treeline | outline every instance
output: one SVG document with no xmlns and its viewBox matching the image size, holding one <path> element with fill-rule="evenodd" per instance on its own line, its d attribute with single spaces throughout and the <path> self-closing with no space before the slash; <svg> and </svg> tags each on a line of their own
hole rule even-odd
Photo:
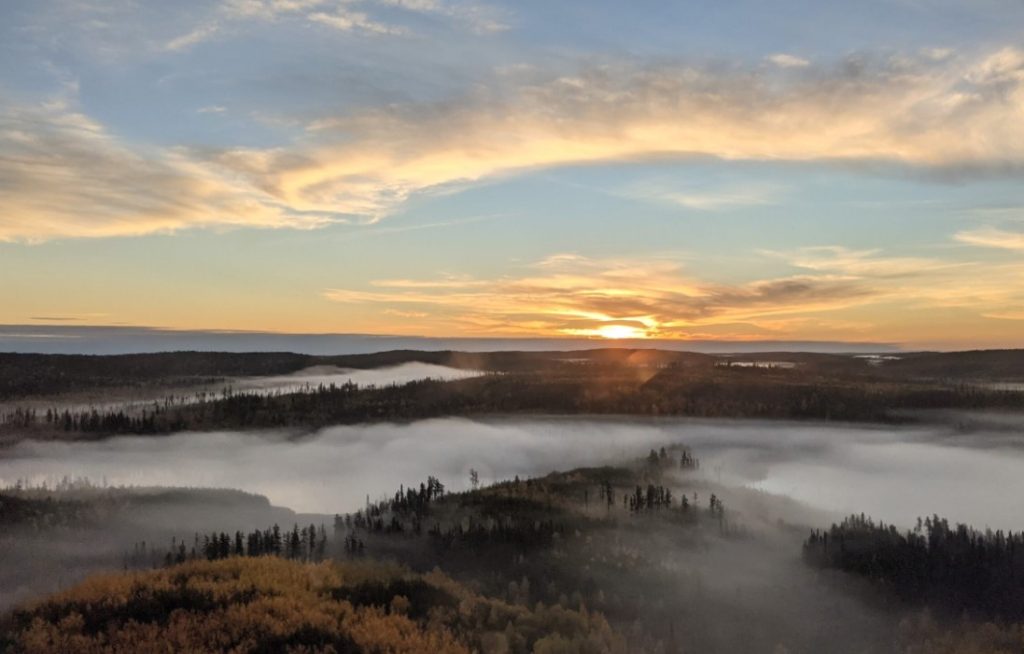
<svg viewBox="0 0 1024 654">
<path fill-rule="evenodd" d="M 296 523 L 291 530 L 283 530 L 276 524 L 263 530 L 258 529 L 247 532 L 237 531 L 233 533 L 215 531 L 207 534 L 196 533 L 191 543 L 173 537 L 168 547 L 155 546 L 144 540 L 137 541 L 130 552 L 126 552 L 123 557 L 123 568 L 128 569 L 142 569 L 163 566 L 167 567 L 198 560 L 214 561 L 235 557 L 250 557 L 273 556 L 305 562 L 319 562 L 328 558 L 328 539 L 325 525 L 301 527 Z"/>
<path fill-rule="evenodd" d="M 136 414 L 123 409 L 102 411 L 92 409 L 79 411 L 48 409 L 44 412 L 33 409 L 17 409 L 0 415 L 0 425 L 10 427 L 30 429 L 36 427 L 44 427 L 65 432 L 79 432 L 101 434 L 134 433 L 153 433 L 171 431 L 183 428 L 184 423 L 177 421 L 158 421 L 158 417 L 163 411 L 158 407 L 153 409 L 143 409 Z"/>
<path fill-rule="evenodd" d="M 654 365 L 681 364 L 712 365 L 714 357 L 693 353 L 609 348 L 574 352 L 471 352 L 398 350 L 364 354 L 320 356 L 283 352 L 254 352 L 242 353 L 189 351 L 116 355 L 76 355 L 0 353 L 0 400 L 105 388 L 214 384 L 231 377 L 284 375 L 315 366 L 334 366 L 342 368 L 370 369 L 415 362 L 488 371 L 533 371 L 564 367 L 582 362 L 600 365 Z"/>
<path fill-rule="evenodd" d="M 0 353 L 0 399 L 118 387 L 163 386 L 214 383 L 226 377 L 286 374 L 317 363 L 310 363 L 316 358 L 292 353 L 246 353 L 170 352 L 103 356 Z"/>
<path fill-rule="evenodd" d="M 15 493 L 0 492 L 0 530 L 9 530 L 16 526 L 25 527 L 34 530 L 40 530 L 95 521 L 99 515 L 94 504 L 82 501 L 56 501 L 51 497 L 41 498 L 31 498 L 21 497 Z"/>
<path fill-rule="evenodd" d="M 701 369 L 670 366 L 659 370 L 649 381 L 638 380 L 635 372 L 616 368 L 588 369 L 584 366 L 572 366 L 555 373 L 505 373 L 452 381 L 422 380 L 399 386 L 359 387 L 351 384 L 323 385 L 296 393 L 222 392 L 190 404 L 156 403 L 134 416 L 122 410 L 17 414 L 18 431 L 36 428 L 101 435 L 119 433 L 165 433 L 182 430 L 275 427 L 313 427 L 385 420 L 406 420 L 459 415 L 543 413 L 550 414 L 606 414 L 889 422 L 900 420 L 894 412 L 918 409 L 1024 409 L 1024 394 L 965 385 L 953 386 L 922 382 L 890 383 L 822 378 L 798 369 L 714 368 Z"/>
<path fill-rule="evenodd" d="M 366 507 L 355 512 L 342 515 L 336 514 L 334 520 L 334 529 L 336 533 L 346 530 L 351 531 L 358 529 L 379 532 L 385 531 L 394 532 L 412 531 L 418 534 L 422 532 L 422 521 L 428 514 L 431 503 L 445 496 L 445 486 L 435 477 L 429 476 L 426 482 L 420 484 L 418 488 L 401 486 L 394 496 L 378 502 L 367 502 Z"/>
<path fill-rule="evenodd" d="M 447 497 L 444 485 L 436 478 L 432 476 L 418 487 L 400 488 L 392 497 L 376 502 L 368 502 L 366 507 L 353 513 L 335 516 L 334 525 L 335 537 L 345 534 L 343 541 L 345 554 L 364 554 L 366 538 L 372 535 L 389 535 L 406 534 L 414 536 L 426 535 L 435 545 L 444 548 L 467 547 L 477 549 L 496 544 L 516 545 L 522 548 L 548 547 L 565 527 L 548 517 L 538 518 L 540 506 L 526 498 L 506 497 L 497 502 L 492 498 L 485 501 L 490 512 L 501 514 L 496 517 L 478 517 L 469 512 L 460 512 L 459 520 L 430 519 L 432 506 L 440 499 Z M 484 500 L 480 493 L 461 494 L 458 501 L 465 505 L 474 505 Z M 515 484 L 526 484 L 517 480 Z"/>
<path fill-rule="evenodd" d="M 882 584 L 908 602 L 925 605 L 953 615 L 966 613 L 987 619 L 1024 620 L 1024 533 L 997 531 L 978 531 L 960 523 L 951 527 L 946 519 L 935 516 L 919 521 L 915 529 L 904 531 L 862 516 L 852 516 L 824 531 L 814 531 L 803 546 L 803 560 L 815 567 L 843 570 Z"/>
<path fill-rule="evenodd" d="M 202 536 L 196 535 L 190 550 L 183 541 L 177 542 L 173 540 L 170 548 L 164 556 L 164 564 L 171 565 L 201 558 L 212 561 L 227 558 L 231 556 L 259 556 L 272 555 L 294 560 L 311 561 L 323 561 L 328 541 L 326 531 L 323 525 L 318 528 L 314 525 L 300 528 L 296 523 L 290 531 L 282 531 L 277 524 L 263 530 L 255 530 L 244 534 L 237 530 L 233 535 L 223 532 L 215 532 Z M 145 551 L 145 542 L 141 549 Z"/>
</svg>

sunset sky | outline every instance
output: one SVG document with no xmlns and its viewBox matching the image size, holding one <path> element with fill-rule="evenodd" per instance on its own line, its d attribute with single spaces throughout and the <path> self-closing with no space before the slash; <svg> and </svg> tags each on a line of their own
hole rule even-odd
<svg viewBox="0 0 1024 654">
<path fill-rule="evenodd" d="M 125 325 L 163 328 L 474 337 L 579 336 L 675 339 L 873 341 L 917 347 L 1024 347 L 1024 4 L 1018 0 L 706 1 L 671 2 L 430 0 L 4 0 L 0 5 L 0 324 Z"/>
</svg>

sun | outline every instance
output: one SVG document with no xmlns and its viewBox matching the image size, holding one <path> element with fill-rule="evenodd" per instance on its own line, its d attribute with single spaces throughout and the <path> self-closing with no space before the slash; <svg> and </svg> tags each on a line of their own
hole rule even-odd
<svg viewBox="0 0 1024 654">
<path fill-rule="evenodd" d="M 598 336 L 607 339 L 635 339 L 646 338 L 646 332 L 642 328 L 626 325 L 614 324 L 598 327 L 595 331 Z"/>
</svg>

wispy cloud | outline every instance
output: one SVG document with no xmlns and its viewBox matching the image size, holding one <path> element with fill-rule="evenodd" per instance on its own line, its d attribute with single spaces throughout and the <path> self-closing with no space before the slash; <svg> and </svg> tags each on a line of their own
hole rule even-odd
<svg viewBox="0 0 1024 654">
<path fill-rule="evenodd" d="M 0 215 L 0 240 L 38 241 L 62 237 L 94 237 L 136 235 L 194 227 L 237 226 L 311 228 L 332 220 L 329 215 L 295 212 L 260 191 L 184 156 L 180 152 L 129 147 L 110 134 L 103 126 L 69 106 L 64 100 L 36 106 L 0 105 Z"/>
<path fill-rule="evenodd" d="M 383 317 L 382 327 L 394 331 L 401 328 L 385 318 L 409 311 L 424 314 L 415 325 L 422 332 L 453 330 L 468 334 L 521 335 L 622 335 L 667 338 L 801 338 L 829 333 L 844 338 L 908 338 L 911 334 L 884 331 L 878 323 L 878 315 L 895 324 L 914 325 L 920 316 L 952 311 L 973 321 L 1016 319 L 1024 302 L 1024 265 L 978 262 L 952 263 L 930 258 L 893 256 L 878 250 L 851 250 L 836 246 L 826 246 L 787 253 L 764 253 L 767 257 L 783 259 L 799 269 L 798 273 L 738 283 L 724 283 L 705 278 L 677 263 L 675 258 L 595 259 L 569 253 L 552 256 L 519 268 L 517 273 L 494 278 L 469 277 L 414 280 L 380 280 L 364 288 L 330 288 L 322 293 L 326 299 L 376 312 Z"/>
<path fill-rule="evenodd" d="M 737 208 L 777 204 L 783 194 L 783 190 L 777 186 L 762 184 L 751 184 L 727 186 L 716 186 L 696 188 L 681 188 L 667 183 L 655 181 L 630 185 L 620 194 L 626 197 L 639 200 L 667 203 L 698 211 L 717 211 Z"/>
<path fill-rule="evenodd" d="M 322 12 L 311 13 L 307 18 L 311 21 L 323 24 L 338 30 L 347 32 L 358 31 L 376 34 L 385 34 L 398 35 L 407 33 L 407 29 L 397 26 L 390 25 L 370 19 L 365 12 L 353 11 L 340 6 L 330 13 Z"/>
<path fill-rule="evenodd" d="M 410 289 L 462 289 L 487 286 L 489 282 L 463 277 L 447 277 L 447 278 L 428 280 L 397 279 L 385 280 L 377 280 L 370 283 L 374 286 L 385 288 Z"/>
<path fill-rule="evenodd" d="M 955 239 L 960 242 L 971 245 L 981 247 L 1011 250 L 1024 252 L 1024 232 L 1010 231 L 993 227 L 984 227 L 976 229 L 962 231 L 955 234 Z"/>
<path fill-rule="evenodd" d="M 509 23 L 504 12 L 493 6 L 468 1 L 456 2 L 449 0 L 375 0 L 382 5 L 391 6 L 422 14 L 442 16 L 466 25 L 475 32 L 484 34 L 503 31 L 509 29 Z"/>
<path fill-rule="evenodd" d="M 781 75 L 759 67 L 721 72 L 681 64 L 600 66 L 541 82 L 496 82 L 460 99 L 436 104 L 406 104 L 318 119 L 298 141 L 270 149 L 246 148 L 194 151 L 129 147 L 77 111 L 9 106 L 2 115 L 0 174 L 10 189 L 4 203 L 18 210 L 0 215 L 0 239 L 141 233 L 198 225 L 317 226 L 341 215 L 356 215 L 370 223 L 390 214 L 414 194 L 442 192 L 494 177 L 567 164 L 714 157 L 727 160 L 853 162 L 891 161 L 923 169 L 1006 173 L 1024 170 L 1024 123 L 1017 114 L 1024 99 L 1024 51 L 1006 48 L 981 57 L 853 59 L 833 68 L 811 65 L 803 75 Z M 773 201 L 765 189 L 669 190 L 664 199 L 704 211 Z M 311 1 L 256 2 L 270 12 L 304 12 L 317 5 Z M 978 245 L 987 234 L 965 234 Z"/>
<path fill-rule="evenodd" d="M 740 322 L 756 324 L 759 319 L 824 311 L 860 304 L 870 299 L 874 293 L 868 284 L 830 275 L 807 275 L 765 280 L 736 285 L 717 284 L 693 278 L 672 261 L 598 260 L 573 255 L 552 257 L 528 267 L 524 274 L 493 279 L 384 280 L 373 283 L 373 290 L 334 288 L 324 291 L 325 298 L 340 303 L 380 305 L 383 312 L 416 311 L 444 321 L 458 323 L 464 332 L 515 334 L 603 334 L 611 326 L 636 335 L 675 337 L 690 335 L 693 330 Z"/>
<path fill-rule="evenodd" d="M 413 13 L 439 17 L 478 33 L 491 33 L 506 30 L 508 26 L 504 13 L 494 7 L 469 0 L 458 1 L 448 0 L 223 0 L 204 22 L 167 42 L 163 48 L 170 51 L 181 51 L 213 38 L 225 31 L 225 26 L 241 24 L 246 21 L 272 22 L 284 19 L 303 19 L 329 27 L 342 32 L 394 36 L 412 34 L 407 26 L 387 21 L 372 15 L 382 9 L 397 9 Z"/>
<path fill-rule="evenodd" d="M 767 61 L 781 68 L 803 68 L 810 65 L 810 61 L 806 59 L 790 54 L 784 53 L 778 53 L 766 57 Z"/>
<path fill-rule="evenodd" d="M 973 60 L 920 58 L 852 59 L 835 68 L 809 66 L 807 75 L 781 77 L 764 70 L 709 71 L 684 65 L 644 67 L 604 66 L 515 89 L 496 89 L 438 105 L 408 105 L 319 120 L 310 128 L 309 145 L 277 152 L 239 149 L 222 152 L 215 161 L 270 191 L 283 203 L 304 210 L 337 210 L 380 218 L 412 195 L 521 171 L 567 164 L 711 156 L 728 160 L 854 162 L 888 161 L 929 170 L 966 172 L 1015 171 L 1024 166 L 1024 121 L 1017 120 L 1016 108 L 1024 95 L 1024 54 L 1006 48 Z M 677 199 L 692 206 L 720 206 L 729 199 L 698 194 L 681 194 Z"/>
<path fill-rule="evenodd" d="M 211 38 L 219 32 L 221 28 L 219 22 L 213 21 L 206 24 L 199 25 L 188 32 L 172 39 L 166 43 L 165 49 L 171 51 L 178 51 L 186 49 Z"/>
<path fill-rule="evenodd" d="M 49 316 L 32 316 L 28 319 L 34 322 L 43 322 L 47 323 L 56 322 L 68 322 L 88 320 L 93 320 L 110 315 L 105 313 L 88 313 L 88 314 Z"/>
<path fill-rule="evenodd" d="M 765 253 L 786 260 L 795 267 L 821 272 L 877 278 L 895 278 L 927 275 L 937 271 L 961 268 L 968 264 L 953 262 L 936 258 L 896 256 L 887 255 L 877 249 L 869 250 L 854 250 L 840 246 L 819 246 L 803 248 L 793 252 L 767 252 Z"/>
</svg>

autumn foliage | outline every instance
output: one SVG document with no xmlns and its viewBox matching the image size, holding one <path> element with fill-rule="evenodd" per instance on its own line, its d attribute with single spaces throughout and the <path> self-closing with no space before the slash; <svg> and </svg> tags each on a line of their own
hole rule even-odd
<svg viewBox="0 0 1024 654">
<path fill-rule="evenodd" d="M 273 557 L 234 557 L 216 561 L 192 561 L 170 568 L 146 572 L 98 576 L 15 613 L 0 630 L 9 634 L 5 643 L 0 636 L 0 650 L 29 653 L 76 653 L 269 652 L 405 653 L 460 654 L 472 651 L 597 653 L 622 651 L 621 644 L 602 617 L 580 610 L 538 606 L 535 610 L 479 596 L 439 573 L 415 575 L 397 567 L 378 564 L 305 564 Z"/>
</svg>

